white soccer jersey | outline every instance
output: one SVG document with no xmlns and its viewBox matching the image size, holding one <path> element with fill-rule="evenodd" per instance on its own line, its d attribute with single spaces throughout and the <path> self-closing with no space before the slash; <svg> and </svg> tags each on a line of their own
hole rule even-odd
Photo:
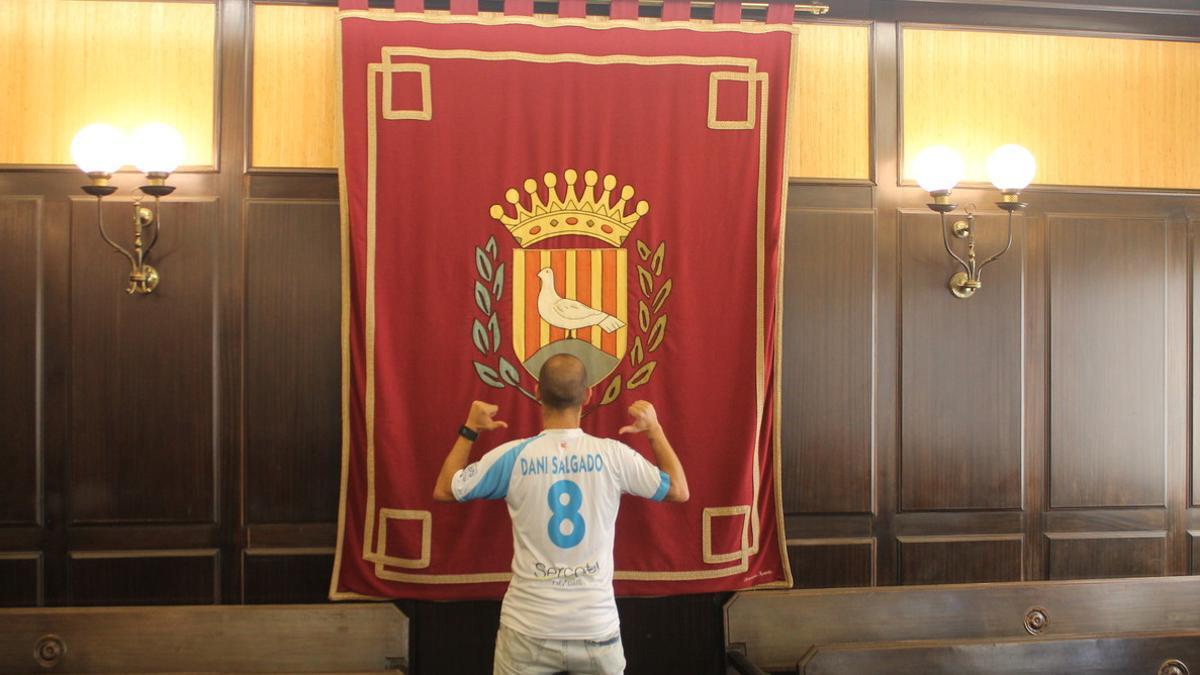
<svg viewBox="0 0 1200 675">
<path fill-rule="evenodd" d="M 534 437 L 502 444 L 454 475 L 451 488 L 458 502 L 476 499 L 505 499 L 512 522 L 513 542 L 512 579 L 502 605 L 501 624 L 528 636 L 553 639 L 599 639 L 611 636 L 620 629 L 612 586 L 614 530 L 621 494 L 626 493 L 661 501 L 669 490 L 670 478 L 633 449 L 619 441 L 594 437 L 576 429 L 549 429 Z"/>
</svg>

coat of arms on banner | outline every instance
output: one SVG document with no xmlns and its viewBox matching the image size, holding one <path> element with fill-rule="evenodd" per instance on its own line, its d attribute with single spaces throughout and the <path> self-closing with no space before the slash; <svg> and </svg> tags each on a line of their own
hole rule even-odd
<svg viewBox="0 0 1200 675">
<path fill-rule="evenodd" d="M 647 200 L 632 201 L 635 189 L 627 184 L 616 194 L 617 178 L 608 174 L 602 180 L 594 169 L 584 172 L 580 186 L 578 172 L 570 168 L 561 175 L 545 172 L 541 186 L 532 177 L 524 182 L 525 197 L 513 187 L 504 196 L 510 207 L 494 204 L 489 215 L 506 228 L 516 242 L 510 261 L 502 261 L 494 236 L 474 251 L 477 275 L 473 296 L 481 314 L 472 324 L 473 343 L 484 359 L 473 362 L 481 381 L 497 389 L 512 386 L 534 399 L 520 371 L 501 352 L 502 332 L 509 334 L 512 351 L 523 370 L 535 379 L 545 360 L 565 352 L 579 358 L 587 367 L 590 387 L 606 382 L 599 406 L 614 402 L 625 389 L 633 390 L 650 381 L 658 362 L 651 357 L 663 342 L 668 322 L 664 307 L 673 283 L 664 275 L 665 241 L 653 246 L 635 238 L 639 297 L 630 297 L 630 256 L 626 246 L 638 221 L 650 211 Z M 555 248 L 553 239 L 569 236 L 575 241 L 582 237 L 598 240 L 599 247 Z M 503 332 L 499 301 L 508 293 L 511 303 L 511 324 Z M 630 367 L 621 368 L 626 356 Z"/>
</svg>

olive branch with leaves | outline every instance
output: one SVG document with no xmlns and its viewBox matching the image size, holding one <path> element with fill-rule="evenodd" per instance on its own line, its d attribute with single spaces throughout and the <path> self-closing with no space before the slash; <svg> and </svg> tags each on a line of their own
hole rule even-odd
<svg viewBox="0 0 1200 675">
<path fill-rule="evenodd" d="M 498 263 L 498 249 L 494 236 L 489 238 L 484 247 L 475 247 L 475 260 L 478 277 L 474 286 L 474 302 L 484 317 L 474 319 L 472 325 L 472 341 L 486 363 L 477 360 L 472 362 L 479 377 L 488 386 L 499 389 L 512 385 L 528 398 L 536 400 L 535 395 L 520 385 L 520 372 L 499 351 L 501 343 L 501 334 L 497 312 L 497 304 L 502 297 L 504 282 L 505 263 Z"/>
<path fill-rule="evenodd" d="M 625 379 L 620 372 L 614 376 L 605 390 L 599 405 L 606 405 L 616 400 L 624 390 L 634 390 L 648 382 L 657 366 L 657 360 L 646 360 L 662 345 L 667 326 L 667 316 L 662 310 L 674 286 L 671 278 L 662 279 L 666 248 L 666 241 L 660 242 L 653 252 L 643 241 L 637 240 L 636 249 L 643 264 L 637 264 L 638 284 L 642 296 L 638 301 L 638 325 L 641 334 L 636 337 L 628 355 L 630 367 L 635 370 Z"/>
</svg>

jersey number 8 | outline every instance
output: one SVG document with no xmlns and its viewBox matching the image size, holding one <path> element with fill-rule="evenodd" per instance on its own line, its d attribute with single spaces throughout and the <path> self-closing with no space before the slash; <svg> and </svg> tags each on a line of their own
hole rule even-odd
<svg viewBox="0 0 1200 675">
<path fill-rule="evenodd" d="M 547 498 L 552 515 L 548 524 L 547 531 L 550 541 L 560 548 L 571 548 L 580 543 L 585 535 L 586 527 L 584 519 L 579 513 L 582 506 L 583 497 L 581 489 L 575 482 L 563 479 L 550 486 Z M 569 533 L 563 534 L 564 522 L 569 522 Z M 563 498 L 564 494 L 566 499 L 564 504 Z"/>
</svg>

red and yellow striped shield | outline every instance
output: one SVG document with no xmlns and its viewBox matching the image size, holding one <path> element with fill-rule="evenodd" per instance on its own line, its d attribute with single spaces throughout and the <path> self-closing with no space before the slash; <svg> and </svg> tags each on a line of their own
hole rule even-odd
<svg viewBox="0 0 1200 675">
<path fill-rule="evenodd" d="M 590 386 L 600 382 L 614 370 L 626 352 L 628 333 L 627 251 L 622 248 L 590 249 L 516 249 L 513 253 L 512 280 L 513 340 L 516 356 L 535 379 L 543 362 L 557 353 L 570 353 L 580 358 L 587 367 Z"/>
</svg>

